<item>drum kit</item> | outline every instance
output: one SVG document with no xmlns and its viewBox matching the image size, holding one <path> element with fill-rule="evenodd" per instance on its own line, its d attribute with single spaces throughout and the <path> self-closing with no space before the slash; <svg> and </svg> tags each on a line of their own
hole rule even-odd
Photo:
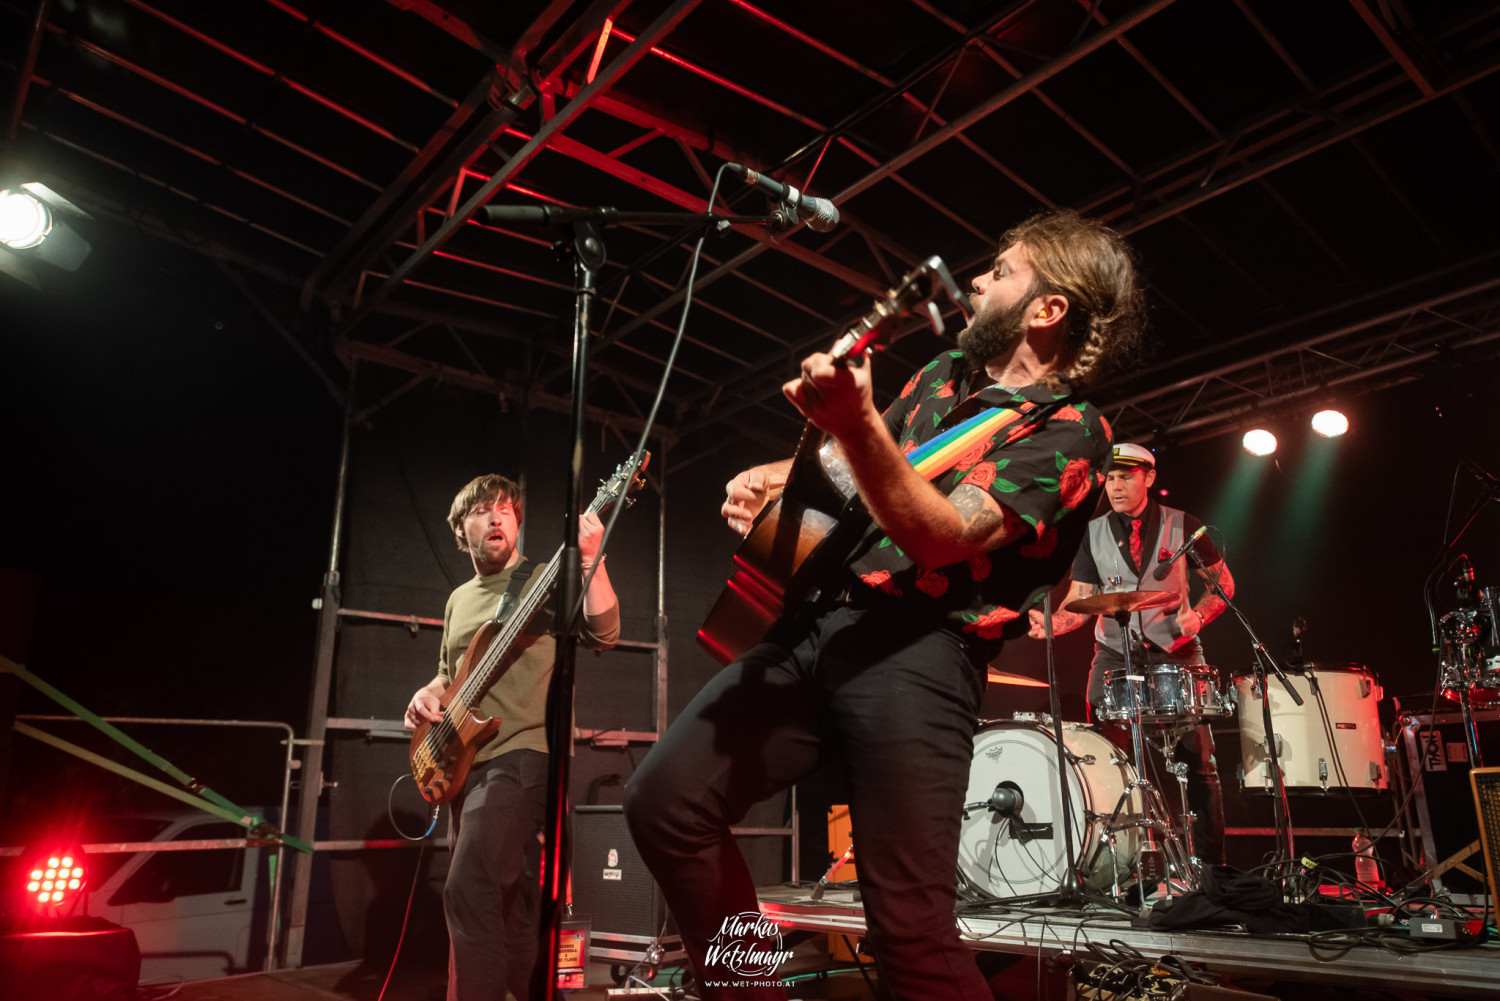
<svg viewBox="0 0 1500 1001">
<path fill-rule="evenodd" d="M 1500 707 L 1500 587 L 1479 588 L 1477 607 L 1473 607 L 1473 571 L 1471 566 L 1456 581 L 1466 605 L 1443 615 L 1438 621 L 1437 634 L 1441 668 L 1440 686 L 1444 697 L 1460 704 L 1465 722 L 1464 728 L 1472 762 L 1477 767 L 1483 764 L 1473 717 L 1474 710 Z"/>
<path fill-rule="evenodd" d="M 1377 706 L 1384 694 L 1374 674 L 1361 665 L 1302 665 L 1309 699 L 1272 687 L 1269 708 L 1264 704 L 1262 675 L 1241 671 L 1221 684 L 1218 669 L 1206 664 L 1152 664 L 1133 669 L 1126 651 L 1126 667 L 1106 672 L 1099 721 L 1129 729 L 1133 756 L 1122 751 L 1095 726 L 1057 721 L 1055 716 L 1019 713 L 1010 721 L 984 721 L 977 732 L 960 840 L 959 879 L 980 896 L 1004 900 L 1035 899 L 1076 887 L 1080 894 L 1122 901 L 1135 883 L 1143 899 L 1165 879 L 1170 893 L 1198 888 L 1200 868 L 1192 843 L 1193 816 L 1187 804 L 1188 765 L 1173 761 L 1173 748 L 1188 731 L 1215 720 L 1237 717 L 1240 732 L 1242 789 L 1281 796 L 1283 790 L 1312 793 L 1381 791 L 1388 784 Z M 1134 612 L 1179 600 L 1173 591 L 1115 591 L 1078 599 L 1064 607 L 1071 613 L 1126 618 Z M 1182 812 L 1174 821 L 1159 790 L 1147 778 L 1145 746 L 1157 748 L 1178 782 Z M 1274 744 L 1266 742 L 1267 720 L 1274 717 Z M 1009 675 L 991 679 L 1015 684 Z M 1277 783 L 1275 760 L 1284 781 Z"/>
</svg>

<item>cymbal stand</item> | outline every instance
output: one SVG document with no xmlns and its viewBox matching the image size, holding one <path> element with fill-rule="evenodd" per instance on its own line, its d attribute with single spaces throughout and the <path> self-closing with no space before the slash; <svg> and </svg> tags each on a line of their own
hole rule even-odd
<svg viewBox="0 0 1500 1001">
<path fill-rule="evenodd" d="M 1124 791 L 1106 827 L 1107 831 L 1117 830 L 1115 821 L 1135 788 L 1141 791 L 1141 818 L 1128 826 L 1140 826 L 1146 841 L 1138 854 L 1140 906 L 1143 913 L 1147 908 L 1148 884 L 1154 885 L 1157 878 L 1166 877 L 1173 866 L 1191 880 L 1193 871 L 1190 862 L 1173 830 L 1165 804 L 1156 788 L 1147 777 L 1143 730 L 1144 725 L 1141 690 L 1146 676 L 1136 674 L 1132 665 L 1128 609 L 1112 613 L 1120 627 L 1126 684 L 1129 695 L 1130 729 L 1136 777 Z"/>
</svg>

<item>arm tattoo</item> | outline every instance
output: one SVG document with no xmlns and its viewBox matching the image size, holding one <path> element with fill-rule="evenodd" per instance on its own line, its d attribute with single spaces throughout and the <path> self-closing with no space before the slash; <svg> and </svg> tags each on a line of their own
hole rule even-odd
<svg viewBox="0 0 1500 1001">
<path fill-rule="evenodd" d="M 981 489 L 968 485 L 961 485 L 948 496 L 950 501 L 959 514 L 964 524 L 964 537 L 969 538 L 986 538 L 994 532 L 997 527 L 1003 523 L 1003 518 L 997 513 L 988 509 L 985 504 L 988 495 Z"/>
</svg>

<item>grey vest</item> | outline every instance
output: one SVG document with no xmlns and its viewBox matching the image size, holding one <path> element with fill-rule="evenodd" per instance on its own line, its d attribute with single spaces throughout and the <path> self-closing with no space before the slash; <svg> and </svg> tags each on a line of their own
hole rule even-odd
<svg viewBox="0 0 1500 1001">
<path fill-rule="evenodd" d="M 1179 560 L 1164 580 L 1156 581 L 1152 576 L 1161 551 L 1176 552 L 1185 538 L 1185 513 L 1180 510 L 1160 505 L 1159 534 L 1156 539 L 1142 538 L 1144 564 L 1140 576 L 1136 575 L 1108 523 L 1109 514 L 1093 519 L 1088 525 L 1088 543 L 1105 590 L 1112 590 L 1112 577 L 1122 578 L 1122 590 L 1170 591 L 1180 594 L 1185 603 L 1189 597 L 1186 558 Z M 1143 635 L 1159 648 L 1168 649 L 1182 636 L 1176 622 L 1176 609 L 1151 608 L 1135 613 L 1130 618 L 1130 630 L 1133 635 Z M 1098 616 L 1094 635 L 1097 642 L 1117 652 L 1123 651 L 1119 624 L 1110 616 Z"/>
</svg>

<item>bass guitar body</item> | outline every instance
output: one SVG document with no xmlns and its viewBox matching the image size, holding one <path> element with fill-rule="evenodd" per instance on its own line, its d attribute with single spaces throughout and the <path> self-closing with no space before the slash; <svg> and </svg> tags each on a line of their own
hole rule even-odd
<svg viewBox="0 0 1500 1001">
<path fill-rule="evenodd" d="M 497 732 L 501 724 L 500 719 L 479 717 L 472 706 L 452 704 L 468 680 L 471 668 L 484 655 L 501 628 L 500 624 L 492 621 L 486 623 L 474 636 L 466 652 L 460 669 L 440 699 L 444 718 L 438 723 L 423 722 L 414 730 L 409 747 L 409 758 L 413 776 L 424 798 L 434 804 L 446 803 L 455 797 L 463 786 L 478 749 Z"/>
</svg>

